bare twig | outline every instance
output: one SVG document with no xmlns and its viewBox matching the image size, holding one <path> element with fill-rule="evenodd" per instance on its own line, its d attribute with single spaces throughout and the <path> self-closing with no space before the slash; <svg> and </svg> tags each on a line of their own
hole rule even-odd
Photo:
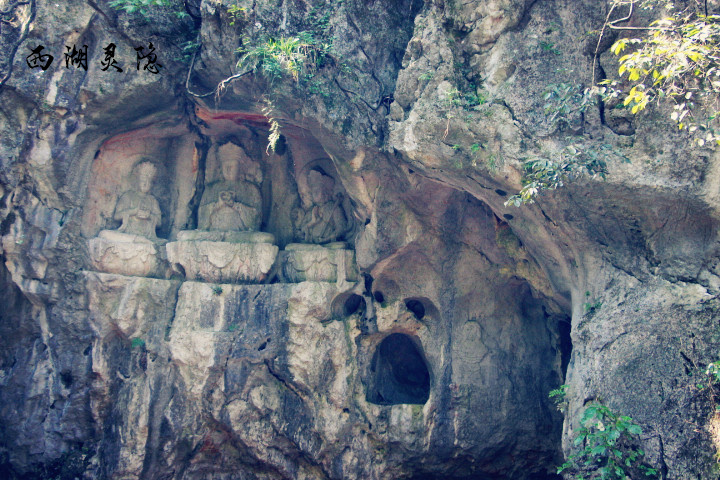
<svg viewBox="0 0 720 480">
<path fill-rule="evenodd" d="M 194 66 L 195 61 L 200 48 L 198 48 L 193 55 L 186 79 L 185 85 L 187 93 L 197 98 L 203 98 L 213 95 L 219 96 L 229 83 L 252 72 L 252 69 L 245 72 L 233 75 L 219 82 L 215 89 L 205 94 L 200 94 L 193 92 L 190 88 L 190 81 Z"/>
<path fill-rule="evenodd" d="M 596 85 L 596 69 L 597 61 L 599 54 L 600 47 L 606 28 L 609 24 L 609 20 L 617 4 L 613 3 L 609 10 L 602 28 L 600 32 L 593 58 L 592 71 L 592 86 Z"/>
</svg>

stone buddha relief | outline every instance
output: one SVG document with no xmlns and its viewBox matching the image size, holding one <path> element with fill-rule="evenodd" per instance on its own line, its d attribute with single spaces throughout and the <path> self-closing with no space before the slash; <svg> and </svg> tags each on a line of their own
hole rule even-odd
<svg viewBox="0 0 720 480">
<path fill-rule="evenodd" d="M 128 190 L 120 196 L 114 209 L 113 219 L 122 222 L 117 230 L 101 230 L 97 237 L 89 241 L 90 256 L 94 267 L 99 271 L 124 275 L 143 276 L 158 275 L 164 262 L 156 246 L 166 241 L 157 237 L 156 230 L 162 219 L 162 214 L 159 203 L 151 192 L 158 169 L 150 161 L 142 161 L 134 167 L 130 185 L 137 186 Z"/>
<path fill-rule="evenodd" d="M 344 207 L 344 195 L 335 189 L 335 179 L 316 170 L 311 170 L 307 177 L 308 192 L 303 196 L 302 201 L 304 208 L 295 212 L 295 223 L 298 239 L 305 243 L 321 245 L 343 240 L 350 227 Z"/>
<path fill-rule="evenodd" d="M 215 157 L 220 171 L 219 178 L 206 184 L 198 210 L 198 229 L 177 232 L 177 241 L 168 243 L 166 249 L 169 262 L 182 266 L 188 279 L 219 283 L 254 283 L 264 281 L 275 261 L 278 250 L 272 234 L 259 231 L 262 219 L 262 198 L 260 188 L 263 176 L 259 163 L 250 159 L 242 147 L 231 143 L 227 143 L 217 148 Z"/>
<path fill-rule="evenodd" d="M 161 211 L 158 201 L 150 192 L 157 173 L 156 167 L 151 162 L 142 162 L 135 167 L 137 190 L 130 190 L 124 193 L 119 199 L 114 212 L 113 218 L 122 222 L 117 231 L 121 233 L 138 236 L 148 240 L 157 241 L 156 229 L 161 220 Z"/>
<path fill-rule="evenodd" d="M 241 149 L 233 145 L 225 150 L 232 150 L 233 155 L 225 155 L 221 156 L 222 168 L 222 179 L 218 180 L 207 185 L 202 197 L 198 214 L 199 230 L 214 231 L 256 231 L 260 229 L 262 199 L 258 185 L 250 180 L 257 180 L 256 168 L 253 163 Z"/>
<path fill-rule="evenodd" d="M 336 186 L 336 182 L 332 177 L 317 169 L 311 169 L 306 176 L 306 189 L 301 191 L 302 206 L 294 214 L 295 237 L 300 243 L 291 243 L 286 245 L 281 257 L 282 267 L 280 274 L 283 281 L 290 282 L 315 281 L 344 283 L 358 280 L 353 250 L 348 250 L 345 242 L 346 236 L 352 228 L 345 209 L 345 197 Z"/>
</svg>

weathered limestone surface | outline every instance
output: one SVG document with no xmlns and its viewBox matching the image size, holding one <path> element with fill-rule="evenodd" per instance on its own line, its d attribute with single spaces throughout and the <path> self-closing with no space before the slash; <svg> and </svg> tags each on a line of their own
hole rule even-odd
<svg viewBox="0 0 720 480">
<path fill-rule="evenodd" d="M 598 399 L 643 426 L 642 446 L 664 479 L 714 479 L 719 426 L 710 389 L 696 388 L 709 362 L 718 361 L 720 159 L 715 151 L 693 147 L 655 111 L 640 120 L 614 110 L 589 109 L 560 123 L 548 122 L 542 95 L 549 85 L 575 80 L 585 87 L 591 82 L 597 30 L 607 15 L 597 0 L 393 0 L 332 2 L 221 0 L 187 1 L 141 13 L 115 10 L 105 1 L 11 2 L 2 10 L 0 90 L 0 478 L 285 479 L 554 479 L 563 455 L 570 455 L 584 405 Z M 306 30 L 333 41 L 333 60 L 315 72 L 311 84 L 249 74 L 235 79 L 219 96 L 211 95 L 217 83 L 236 71 L 236 49 L 246 35 L 290 36 Z M 606 181 L 579 180 L 520 209 L 503 206 L 509 195 L 519 190 L 523 160 L 556 151 L 568 142 L 611 148 Z M 158 76 L 135 68 L 136 47 L 153 43 L 164 67 Z M 270 92 L 283 137 L 276 152 L 266 150 L 269 124 L 261 105 Z M 89 45 L 88 70 L 64 68 L 65 45 Z M 56 60 L 47 71 L 27 68 L 25 57 L 40 43 Z M 148 158 L 158 170 L 150 191 L 132 179 L 133 168 Z M 102 71 L 103 46 L 115 42 L 124 72 Z M 568 383 L 568 407 L 564 419 L 547 398 L 549 390 Z M 189 72 L 181 46 L 199 38 L 202 45 Z M 121 247 L 113 233 L 149 239 Z M 607 73 L 617 68 L 605 50 L 597 63 Z M 392 404 L 392 398 L 417 398 L 426 404 Z M 165 238 L 171 266 L 160 266 L 165 245 Z"/>
<path fill-rule="evenodd" d="M 498 373 L 509 358 L 545 354 L 542 343 L 506 345 L 496 352 L 459 357 L 455 367 L 444 353 L 449 340 L 453 354 L 471 351 L 473 341 L 497 342 L 499 331 L 486 331 L 475 321 L 467 323 L 460 338 L 450 341 L 443 321 L 432 311 L 420 323 L 402 302 L 390 302 L 377 317 L 379 333 L 361 337 L 359 326 L 368 319 L 357 313 L 345 318 L 336 318 L 329 307 L 339 292 L 334 284 L 323 282 L 265 285 L 221 285 L 219 290 L 206 283 L 170 281 L 94 273 L 87 273 L 90 320 L 96 339 L 93 344 L 93 416 L 100 439 L 96 471 L 114 478 L 178 476 L 182 478 L 233 478 L 239 470 L 248 478 L 385 478 L 406 473 L 411 465 L 443 475 L 459 467 L 470 473 L 479 467 L 451 461 L 449 465 L 426 465 L 422 458 L 443 458 L 442 449 L 457 449 L 490 462 L 494 468 L 521 471 L 509 456 L 472 441 L 477 436 L 512 443 L 517 435 L 544 436 L 553 430 L 549 420 L 537 431 L 500 426 L 507 415 L 527 416 L 528 385 L 507 383 Z M 426 405 L 372 405 L 365 400 L 373 350 L 388 331 L 407 334 L 418 340 L 433 380 Z M 479 382 L 503 385 L 498 397 L 485 400 L 481 416 L 464 408 L 485 396 L 473 386 Z M 535 323 L 544 342 L 551 341 L 540 322 L 523 318 L 518 311 L 508 328 L 518 334 Z M 521 377 L 551 374 L 553 368 L 540 367 L 517 373 Z M 448 379 L 454 381 L 450 397 L 443 379 L 448 368 L 457 369 Z M 543 454 L 528 445 L 524 454 L 539 461 Z"/>
<path fill-rule="evenodd" d="M 301 244 L 288 244 L 280 255 L 280 260 L 283 280 L 289 282 L 315 281 L 328 282 L 354 282 L 358 280 L 357 267 L 355 263 L 354 251 L 346 249 L 344 242 L 336 245 L 324 246 Z"/>
</svg>

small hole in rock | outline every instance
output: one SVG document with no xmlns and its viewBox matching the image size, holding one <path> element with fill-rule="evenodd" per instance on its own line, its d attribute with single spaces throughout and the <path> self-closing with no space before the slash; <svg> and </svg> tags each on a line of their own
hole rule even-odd
<svg viewBox="0 0 720 480">
<path fill-rule="evenodd" d="M 375 291 L 373 295 L 376 302 L 381 303 L 385 301 L 384 296 L 382 292 L 380 291 Z"/>
<path fill-rule="evenodd" d="M 345 302 L 343 306 L 343 310 L 344 316 L 349 316 L 357 312 L 365 307 L 365 302 L 363 298 L 359 295 L 355 294 L 351 294 Z"/>
<path fill-rule="evenodd" d="M 515 217 L 513 215 L 509 214 L 503 214 L 503 217 L 507 220 L 511 220 Z"/>
<path fill-rule="evenodd" d="M 361 275 L 363 276 L 364 284 L 365 291 L 369 293 L 371 290 L 374 279 L 373 278 L 370 274 L 364 273 Z"/>
<path fill-rule="evenodd" d="M 264 351 L 267 346 L 267 342 L 268 341 L 264 342 L 259 346 L 257 350 L 260 351 Z"/>
<path fill-rule="evenodd" d="M 498 195 L 503 196 L 503 197 L 507 195 L 507 192 L 501 189 L 496 189 L 495 191 Z"/>
<path fill-rule="evenodd" d="M 413 313 L 418 320 L 421 320 L 425 315 L 425 308 L 423 304 L 419 300 L 411 299 L 405 302 L 407 309 Z"/>
<path fill-rule="evenodd" d="M 62 383 L 65 388 L 68 388 L 72 385 L 73 381 L 73 377 L 71 372 L 66 370 L 60 373 L 60 379 Z"/>
</svg>

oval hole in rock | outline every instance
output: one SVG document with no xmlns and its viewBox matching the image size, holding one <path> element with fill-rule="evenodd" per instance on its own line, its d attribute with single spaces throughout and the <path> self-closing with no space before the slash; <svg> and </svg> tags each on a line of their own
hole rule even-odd
<svg viewBox="0 0 720 480">
<path fill-rule="evenodd" d="M 378 290 L 374 292 L 373 296 L 376 302 L 381 303 L 385 301 L 384 296 L 382 292 Z"/>
<path fill-rule="evenodd" d="M 495 191 L 498 195 L 503 196 L 503 197 L 507 195 L 507 192 L 501 189 L 496 189 Z"/>
<path fill-rule="evenodd" d="M 378 346 L 372 358 L 369 383 L 366 398 L 368 402 L 381 405 L 408 404 L 423 404 L 428 401 L 430 389 L 430 375 L 422 353 L 410 336 L 399 333 L 393 333 L 385 338 Z"/>
<path fill-rule="evenodd" d="M 503 217 L 507 220 L 511 220 L 515 217 L 513 215 L 509 214 L 503 214 Z"/>
<path fill-rule="evenodd" d="M 355 313 L 360 309 L 365 307 L 365 302 L 363 298 L 359 295 L 355 294 L 351 294 L 345 301 L 343 307 L 343 312 L 345 316 L 349 316 Z"/>
<path fill-rule="evenodd" d="M 406 306 L 408 310 L 412 312 L 419 321 L 425 316 L 425 308 L 422 302 L 418 300 L 414 299 L 410 299 L 405 301 Z"/>
</svg>

